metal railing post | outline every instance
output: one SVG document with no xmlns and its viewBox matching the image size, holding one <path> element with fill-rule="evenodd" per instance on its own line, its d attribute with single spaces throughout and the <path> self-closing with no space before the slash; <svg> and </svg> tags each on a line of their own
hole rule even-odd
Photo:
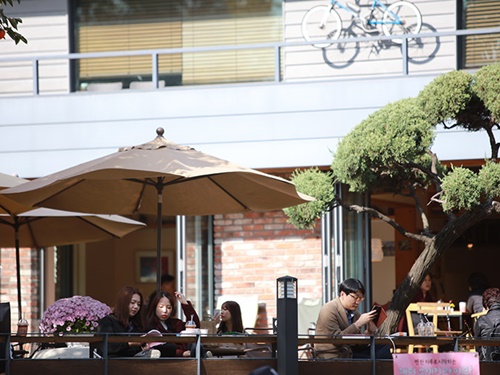
<svg viewBox="0 0 500 375">
<path fill-rule="evenodd" d="M 10 375 L 10 366 L 12 358 L 11 357 L 12 352 L 11 351 L 11 338 L 10 334 L 7 334 L 6 344 L 5 353 L 6 364 L 5 365 L 5 373 L 6 375 Z"/>
<path fill-rule="evenodd" d="M 104 375 L 108 375 L 109 356 L 108 355 L 108 343 L 109 333 L 105 333 L 103 347 L 104 367 L 103 365 L 104 371 Z"/>
<path fill-rule="evenodd" d="M 275 55 L 275 74 L 274 81 L 276 82 L 280 82 L 281 80 L 281 47 L 278 45 L 274 47 Z"/>
<path fill-rule="evenodd" d="M 375 337 L 376 336 L 372 335 L 370 337 L 370 358 L 372 362 L 372 375 L 376 375 L 376 352 L 375 341 Z"/>
<path fill-rule="evenodd" d="M 154 88 L 159 88 L 159 73 L 158 68 L 158 53 L 153 53 L 152 56 L 152 80 Z"/>
<path fill-rule="evenodd" d="M 406 36 L 406 35 L 401 36 L 403 37 L 401 47 L 402 60 L 403 68 L 403 75 L 407 75 L 409 74 L 408 69 L 408 39 Z"/>
<path fill-rule="evenodd" d="M 33 62 L 32 71 L 33 69 L 33 91 L 34 95 L 38 95 L 39 93 L 39 61 L 38 59 L 34 59 Z"/>
<path fill-rule="evenodd" d="M 199 334 L 197 335 L 196 348 L 197 368 L 197 375 L 201 375 L 202 374 L 201 369 L 202 364 L 201 359 L 201 334 Z"/>
</svg>

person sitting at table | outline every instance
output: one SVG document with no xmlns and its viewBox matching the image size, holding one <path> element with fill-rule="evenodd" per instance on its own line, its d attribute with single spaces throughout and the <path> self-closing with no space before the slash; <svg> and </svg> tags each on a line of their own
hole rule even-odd
<svg viewBox="0 0 500 375">
<path fill-rule="evenodd" d="M 475 338 L 487 339 L 500 336 L 500 288 L 488 288 L 483 294 L 483 306 L 488 312 L 484 315 L 478 318 L 474 326 L 474 334 Z M 500 346 L 482 346 L 477 348 L 477 350 L 480 354 L 480 360 L 493 360 L 497 361 L 500 360 Z"/>
<path fill-rule="evenodd" d="M 152 300 L 149 302 L 145 319 L 145 326 L 146 330 L 157 330 L 162 333 L 180 333 L 186 330 L 186 322 L 174 317 L 176 302 L 171 294 L 167 292 L 160 292 L 154 296 Z M 161 357 L 188 357 L 192 355 L 192 349 L 185 344 L 177 343 L 179 344 L 166 343 L 153 347 L 161 351 Z M 198 328 L 200 327 L 200 320 L 196 312 L 191 304 L 181 292 L 175 292 L 175 297 L 181 304 L 182 309 L 186 317 L 192 318 Z"/>
<path fill-rule="evenodd" d="M 116 333 L 120 334 L 127 333 L 144 333 L 141 315 L 141 310 L 143 299 L 141 291 L 135 287 L 129 286 L 124 286 L 119 292 L 115 306 L 112 313 L 100 319 L 97 331 L 99 333 Z M 141 342 L 119 342 L 108 344 L 108 357 L 131 357 L 137 355 L 142 352 Z M 97 352 L 100 356 L 104 356 L 103 344 L 97 346 Z M 160 353 L 153 351 L 149 351 L 147 356 L 157 357 Z"/>
<path fill-rule="evenodd" d="M 167 273 L 166 273 L 161 276 L 161 280 L 160 283 L 161 291 L 170 293 L 171 295 L 175 295 L 176 287 L 176 281 L 175 277 Z M 156 288 L 149 296 L 148 299 L 145 304 L 147 306 L 149 303 L 154 297 L 157 292 Z"/>
<path fill-rule="evenodd" d="M 434 298 L 431 293 L 432 283 L 432 277 L 430 273 L 428 273 L 423 280 L 419 288 L 413 298 L 411 302 L 413 303 L 422 302 L 436 302 Z"/>
<path fill-rule="evenodd" d="M 242 317 L 240 305 L 234 301 L 227 301 L 222 304 L 220 314 L 220 323 L 217 330 L 218 334 L 244 333 L 244 329 L 242 321 Z"/>
<path fill-rule="evenodd" d="M 339 287 L 339 296 L 333 300 L 323 305 L 320 310 L 316 326 L 316 335 L 322 335 L 335 336 L 365 333 L 374 334 L 377 328 L 373 321 L 376 315 L 376 311 L 374 310 L 361 314 L 357 310 L 360 304 L 365 298 L 365 288 L 361 281 L 356 279 L 350 278 L 342 282 Z M 314 345 L 318 353 L 318 358 L 370 358 L 370 347 L 367 345 L 337 345 L 326 343 L 320 343 Z M 376 345 L 375 352 L 376 359 L 391 359 L 390 349 L 388 345 Z"/>
<path fill-rule="evenodd" d="M 432 283 L 432 277 L 430 273 L 427 273 L 420 285 L 420 286 L 410 303 L 429 302 L 436 302 L 431 293 Z M 398 325 L 398 332 L 408 332 L 408 325 L 406 320 L 406 316 L 403 316 L 400 321 Z M 413 317 L 414 327 L 416 333 L 417 330 L 417 325 L 420 320 L 416 313 L 412 313 Z"/>
<path fill-rule="evenodd" d="M 217 335 L 222 335 L 239 334 L 244 333 L 244 329 L 242 321 L 242 317 L 240 305 L 234 301 L 226 301 L 221 306 L 220 315 L 213 318 L 220 321 L 217 331 Z M 217 349 L 211 348 L 210 350 L 216 354 L 221 351 L 235 352 L 232 354 L 239 352 L 244 352 L 245 345 L 238 343 L 225 343 L 217 345 Z M 236 359 L 239 355 L 235 354 L 234 356 Z"/>
<path fill-rule="evenodd" d="M 489 288 L 489 282 L 487 276 L 480 272 L 474 272 L 470 274 L 468 279 L 469 289 L 470 293 L 466 305 L 466 309 L 469 313 L 473 314 L 482 312 L 484 310 L 483 301 L 483 294 L 485 290 Z"/>
</svg>

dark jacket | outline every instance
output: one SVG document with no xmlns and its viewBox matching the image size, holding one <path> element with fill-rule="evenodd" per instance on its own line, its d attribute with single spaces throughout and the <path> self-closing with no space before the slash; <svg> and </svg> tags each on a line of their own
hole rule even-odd
<svg viewBox="0 0 500 375">
<path fill-rule="evenodd" d="M 126 327 L 120 322 L 116 318 L 112 313 L 100 319 L 97 332 L 102 333 L 116 333 L 120 334 L 131 333 L 142 333 L 139 329 L 132 324 L 128 327 Z M 140 352 L 141 348 L 139 345 L 135 346 L 131 346 L 126 342 L 121 343 L 108 343 L 108 357 L 131 357 Z M 99 355 L 103 356 L 103 345 L 101 344 L 97 346 L 97 351 Z"/>
<path fill-rule="evenodd" d="M 159 322 L 156 324 L 145 327 L 148 331 L 154 329 L 159 331 L 162 333 L 180 333 L 186 329 L 185 322 L 179 319 L 174 317 L 169 317 L 165 322 L 168 328 L 168 330 L 165 329 L 163 325 Z M 189 320 L 192 315 L 195 322 L 197 327 L 200 328 L 200 321 L 198 316 L 196 312 L 188 300 L 188 304 L 181 304 L 184 314 Z M 182 357 L 184 352 L 189 349 L 188 348 L 187 344 L 176 344 L 176 357 Z"/>
<path fill-rule="evenodd" d="M 483 294 L 484 290 L 482 291 L 473 291 L 471 292 L 467 301 L 466 307 L 469 312 L 473 314 L 476 313 L 482 312 L 484 310 L 483 303 L 482 292 Z"/>
<path fill-rule="evenodd" d="M 494 303 L 488 311 L 487 314 L 478 318 L 474 326 L 474 334 L 475 338 L 479 338 L 486 339 L 492 337 L 493 324 L 500 322 L 500 303 Z M 480 360 L 500 360 L 500 346 L 482 346 L 477 349 L 480 354 Z"/>
</svg>

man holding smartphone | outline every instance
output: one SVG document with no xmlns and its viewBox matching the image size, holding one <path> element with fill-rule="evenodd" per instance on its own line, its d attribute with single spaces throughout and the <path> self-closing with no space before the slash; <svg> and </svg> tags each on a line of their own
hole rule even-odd
<svg viewBox="0 0 500 375">
<path fill-rule="evenodd" d="M 363 334 L 373 335 L 377 328 L 374 322 L 378 312 L 374 310 L 362 314 L 356 310 L 365 297 L 365 288 L 361 281 L 356 279 L 350 278 L 342 282 L 339 287 L 339 296 L 321 307 L 316 326 L 316 335 L 343 336 L 341 335 Z M 314 345 L 318 353 L 318 358 L 370 358 L 370 348 L 366 345 L 336 345 L 324 343 L 319 343 Z M 377 345 L 376 350 L 376 358 L 381 359 L 391 359 L 390 347 L 386 345 Z"/>
</svg>

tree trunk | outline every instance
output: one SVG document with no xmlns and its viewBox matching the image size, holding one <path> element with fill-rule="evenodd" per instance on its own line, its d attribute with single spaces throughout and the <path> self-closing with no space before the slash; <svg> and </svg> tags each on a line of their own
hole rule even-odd
<svg viewBox="0 0 500 375">
<path fill-rule="evenodd" d="M 497 202 L 488 202 L 471 211 L 465 213 L 456 219 L 447 223 L 443 229 L 427 242 L 423 251 L 417 259 L 406 277 L 396 291 L 390 304 L 387 318 L 379 330 L 379 335 L 386 335 L 397 331 L 398 323 L 404 315 L 405 311 L 426 275 L 435 263 L 441 256 L 453 243 L 458 238 L 468 229 L 472 226 L 478 223 L 493 213 L 499 211 Z"/>
</svg>

